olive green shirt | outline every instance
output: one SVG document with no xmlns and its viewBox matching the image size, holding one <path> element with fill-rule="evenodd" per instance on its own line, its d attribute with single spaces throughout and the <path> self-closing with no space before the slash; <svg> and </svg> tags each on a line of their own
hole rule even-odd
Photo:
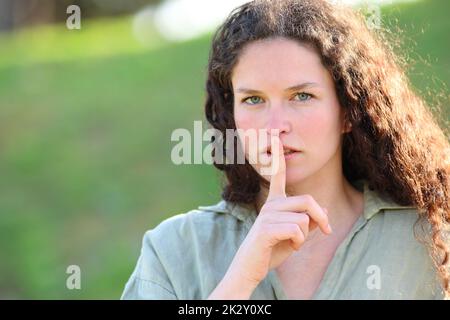
<svg viewBox="0 0 450 320">
<path fill-rule="evenodd" d="M 354 184 L 364 194 L 364 212 L 353 225 L 351 230 L 338 247 L 312 299 L 443 299 L 441 286 L 426 247 L 414 237 L 413 226 L 419 215 L 414 207 L 401 206 L 369 189 L 366 181 L 360 180 Z M 222 200 L 217 204 L 170 217 L 154 228 L 146 232 L 143 238 L 141 253 L 134 271 L 126 284 L 121 299 L 206 299 L 223 278 L 237 251 L 257 217 L 256 211 L 240 205 Z M 256 288 L 250 298 L 256 300 L 287 299 L 276 270 L 272 269 L 267 276 Z"/>
</svg>

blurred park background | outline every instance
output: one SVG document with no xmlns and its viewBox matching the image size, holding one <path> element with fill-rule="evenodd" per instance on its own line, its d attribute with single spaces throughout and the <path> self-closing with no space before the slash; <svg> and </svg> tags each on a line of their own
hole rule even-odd
<svg viewBox="0 0 450 320">
<path fill-rule="evenodd" d="M 194 120 L 203 120 L 204 83 L 212 28 L 238 1 L 188 0 L 184 1 L 106 0 L 61 1 L 0 0 L 0 299 L 118 299 L 137 261 L 144 232 L 168 217 L 205 205 L 216 203 L 220 198 L 221 175 L 210 165 L 175 166 L 170 159 L 172 130 L 185 127 L 192 132 Z M 382 25 L 403 41 L 398 51 L 410 61 L 409 76 L 416 90 L 424 96 L 443 125 L 450 119 L 448 88 L 450 81 L 450 0 L 418 0 L 414 1 L 389 1 L 381 6 Z M 81 290 L 66 289 L 66 267 L 77 264 L 81 269 Z M 81 9 L 81 29 L 70 30 L 66 27 L 67 7 L 76 3 Z M 439 102 L 442 106 L 441 111 L 435 108 Z"/>
</svg>

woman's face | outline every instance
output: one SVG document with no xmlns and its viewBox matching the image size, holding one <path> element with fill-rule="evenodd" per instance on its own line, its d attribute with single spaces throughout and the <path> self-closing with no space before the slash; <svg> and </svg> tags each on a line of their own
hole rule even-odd
<svg viewBox="0 0 450 320">
<path fill-rule="evenodd" d="M 259 138 L 262 133 L 267 136 L 267 143 L 259 146 L 258 154 L 268 157 L 252 165 L 259 173 L 270 156 L 265 151 L 270 142 L 270 129 L 278 129 L 281 141 L 285 147 L 300 151 L 286 157 L 286 185 L 292 185 L 320 172 L 319 177 L 325 177 L 333 170 L 342 170 L 340 161 L 341 137 L 344 131 L 342 110 L 337 98 L 333 80 L 326 68 L 322 65 L 319 54 L 310 47 L 286 38 L 274 38 L 253 42 L 247 45 L 242 52 L 232 74 L 232 82 L 234 97 L 234 118 L 237 129 L 241 129 L 245 132 L 250 129 L 257 131 Z M 245 143 L 245 153 L 247 160 L 249 155 L 250 141 L 241 137 L 241 141 Z M 261 174 L 267 179 L 267 175 Z"/>
</svg>

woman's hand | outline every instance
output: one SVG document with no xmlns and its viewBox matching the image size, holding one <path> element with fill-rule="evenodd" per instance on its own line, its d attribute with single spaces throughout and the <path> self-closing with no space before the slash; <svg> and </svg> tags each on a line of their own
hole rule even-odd
<svg viewBox="0 0 450 320">
<path fill-rule="evenodd" d="M 273 157 L 277 157 L 279 166 L 271 176 L 269 193 L 267 199 L 248 234 L 238 250 L 227 273 L 254 287 L 265 278 L 270 270 L 277 267 L 291 255 L 294 250 L 300 250 L 310 231 L 319 226 L 322 232 L 329 235 L 332 231 L 328 219 L 327 212 L 309 195 L 286 197 L 285 189 L 286 181 L 286 166 L 282 144 L 278 137 L 273 137 L 272 146 L 272 151 L 277 148 L 278 152 L 272 152 Z M 272 169 L 275 164 L 272 158 Z"/>
</svg>

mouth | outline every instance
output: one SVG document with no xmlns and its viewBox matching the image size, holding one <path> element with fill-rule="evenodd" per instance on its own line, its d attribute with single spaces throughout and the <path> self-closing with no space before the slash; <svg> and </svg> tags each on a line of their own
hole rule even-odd
<svg viewBox="0 0 450 320">
<path fill-rule="evenodd" d="M 283 152 L 285 156 L 287 156 L 295 154 L 302 152 L 301 151 L 294 148 L 288 146 L 284 146 L 283 148 Z M 271 151 L 271 147 L 269 146 L 266 151 L 267 154 L 271 156 L 272 152 Z"/>
</svg>

